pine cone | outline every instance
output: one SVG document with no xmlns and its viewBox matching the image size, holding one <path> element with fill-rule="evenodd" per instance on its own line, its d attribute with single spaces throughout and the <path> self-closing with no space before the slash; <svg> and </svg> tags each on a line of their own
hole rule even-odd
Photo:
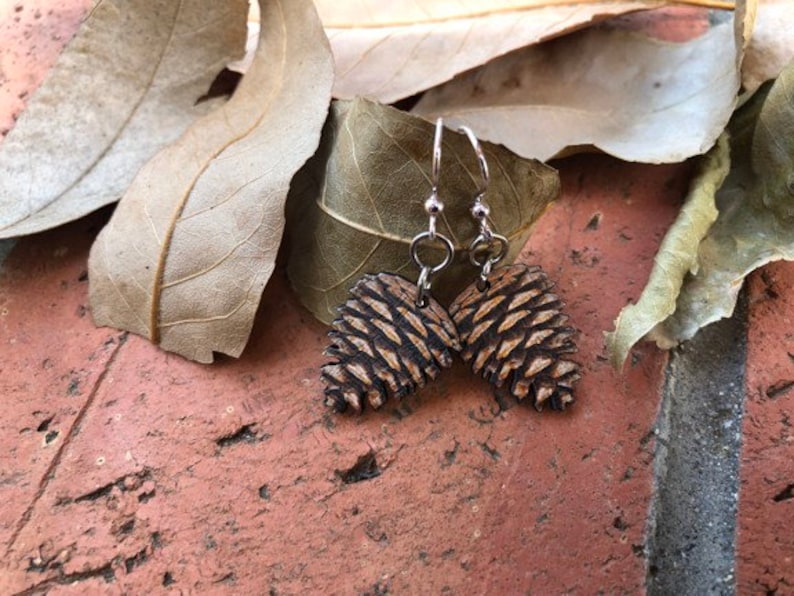
<svg viewBox="0 0 794 596">
<path fill-rule="evenodd" d="M 366 399 L 374 409 L 382 406 L 389 397 L 403 398 L 436 377 L 442 369 L 452 365 L 452 352 L 460 349 L 457 331 L 447 312 L 430 296 L 427 306 L 421 308 L 416 305 L 418 289 L 416 285 L 397 275 L 386 273 L 364 276 L 351 290 L 352 297 L 339 308 L 340 316 L 333 322 L 329 336 L 331 344 L 324 353 L 336 360 L 322 367 L 321 378 L 327 386 L 325 390 L 325 404 L 342 413 L 349 407 L 360 413 Z"/>
<path fill-rule="evenodd" d="M 579 365 L 563 357 L 578 350 L 573 340 L 577 330 L 566 325 L 568 317 L 561 313 L 562 303 L 556 295 L 550 292 L 553 284 L 538 266 L 514 265 L 497 269 L 488 276 L 488 287 L 481 292 L 475 283 L 466 288 L 455 300 L 449 310 L 458 330 L 463 348 L 461 354 L 464 361 L 471 364 L 471 369 L 499 389 L 507 383 L 511 395 L 520 401 L 530 396 L 535 407 L 540 411 L 547 402 L 553 410 L 562 410 L 574 399 L 572 393 L 574 383 L 580 378 Z"/>
</svg>

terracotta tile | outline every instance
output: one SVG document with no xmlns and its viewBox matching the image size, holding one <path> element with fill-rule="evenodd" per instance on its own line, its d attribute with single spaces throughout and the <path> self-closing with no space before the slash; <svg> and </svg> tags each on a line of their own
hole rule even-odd
<svg viewBox="0 0 794 596">
<path fill-rule="evenodd" d="M 577 405 L 565 414 L 537 413 L 523 406 L 500 411 L 486 384 L 459 365 L 426 390 L 402 405 L 356 418 L 330 415 L 320 403 L 321 386 L 317 377 L 326 330 L 297 305 L 279 270 L 267 290 L 251 344 L 241 359 L 204 367 L 162 352 L 140 338 L 93 327 L 90 316 L 81 316 L 88 284 L 79 282 L 97 217 L 21 241 L 6 265 L 4 335 L 7 342 L 3 378 L 15 397 L 3 419 L 12 457 L 23 476 L 3 485 L 5 538 L 14 540 L 6 556 L 5 590 L 16 591 L 78 577 L 97 589 L 110 579 L 120 589 L 138 591 L 173 581 L 176 588 L 201 591 L 228 585 L 231 591 L 271 587 L 279 592 L 326 589 L 415 591 L 420 586 L 431 591 L 507 588 L 636 590 L 644 584 L 643 535 L 651 488 L 652 427 L 657 410 L 663 355 L 648 347 L 637 350 L 624 378 L 612 372 L 603 355 L 602 334 L 625 301 L 639 292 L 664 228 L 674 214 L 687 168 L 625 165 L 603 156 L 563 161 L 565 197 L 544 217 L 524 257 L 541 263 L 558 282 L 574 320 L 583 332 L 580 357 L 585 369 Z M 359 483 L 343 484 L 339 474 L 372 452 L 381 475 Z M 61 450 L 48 459 L 34 411 L 57 413 L 51 428 L 65 429 L 52 446 Z M 80 370 L 80 393 L 70 395 L 71 373 Z M 49 359 L 52 368 L 32 379 L 31 370 Z"/>
<path fill-rule="evenodd" d="M 790 529 L 794 514 L 794 432 L 791 419 L 794 411 L 794 263 L 771 264 L 751 278 L 747 368 L 746 372 L 747 394 L 743 428 L 743 443 L 740 474 L 741 484 L 739 507 L 737 558 L 738 592 L 743 593 L 794 594 L 794 535 Z"/>
<path fill-rule="evenodd" d="M 3 430 L 4 443 L 0 455 L 0 467 L 3 471 L 4 506 L 0 510 L 0 527 L 6 537 L 15 533 L 21 520 L 28 514 L 27 507 L 35 501 L 46 485 L 46 478 L 57 461 L 65 441 L 78 427 L 109 360 L 118 348 L 120 333 L 114 330 L 94 328 L 88 312 L 86 258 L 88 248 L 98 228 L 86 221 L 69 229 L 49 234 L 45 242 L 30 242 L 28 251 L 11 256 L 0 271 L 0 393 L 4 398 L 0 403 L 0 419 Z"/>
</svg>

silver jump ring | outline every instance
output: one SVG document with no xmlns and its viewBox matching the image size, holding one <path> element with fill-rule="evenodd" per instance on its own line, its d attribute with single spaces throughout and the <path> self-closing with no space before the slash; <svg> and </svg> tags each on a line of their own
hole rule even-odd
<svg viewBox="0 0 794 596">
<path fill-rule="evenodd" d="M 430 278 L 441 271 L 449 265 L 454 255 L 454 247 L 451 241 L 443 235 L 437 233 L 433 235 L 429 232 L 422 232 L 413 238 L 410 247 L 410 255 L 414 264 L 422 270 L 428 267 L 428 283 Z M 442 244 L 445 251 L 444 259 L 439 263 L 435 265 L 428 265 L 422 262 L 418 254 L 419 249 L 421 244 L 438 244 L 439 241 Z"/>
<path fill-rule="evenodd" d="M 488 271 L 505 257 L 509 248 L 509 243 L 506 237 L 498 234 L 491 234 L 488 238 L 485 234 L 480 234 L 474 239 L 469 248 L 469 259 L 471 264 L 479 268 L 483 268 L 488 267 Z M 482 260 L 478 260 L 478 254 L 484 252 L 486 256 Z M 494 248 L 498 249 L 494 252 Z"/>
<path fill-rule="evenodd" d="M 418 292 L 416 300 L 416 305 L 421 308 L 424 308 L 428 303 L 428 297 L 431 284 L 430 279 L 431 271 L 430 267 L 425 266 L 421 268 L 417 283 Z"/>
</svg>

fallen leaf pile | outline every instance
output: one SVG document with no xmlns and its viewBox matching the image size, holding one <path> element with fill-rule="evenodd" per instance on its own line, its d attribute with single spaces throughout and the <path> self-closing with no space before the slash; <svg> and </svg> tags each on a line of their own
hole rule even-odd
<svg viewBox="0 0 794 596">
<path fill-rule="evenodd" d="M 250 8 L 247 2 L 107 0 L 96 5 L 0 146 L 0 239 L 51 229 L 118 200 L 115 212 L 94 243 L 89 260 L 91 310 L 96 322 L 138 333 L 164 349 L 201 362 L 212 362 L 215 352 L 238 356 L 245 346 L 286 228 L 289 237 L 288 274 L 298 297 L 321 321 L 330 322 L 351 285 L 366 273 L 386 271 L 417 277 L 407 251 L 412 237 L 427 226 L 422 206 L 430 191 L 432 118 L 445 117 L 441 189 L 447 208 L 438 224 L 459 252 L 443 285 L 442 302 L 470 280 L 465 249 L 476 234 L 465 200 L 477 191 L 479 171 L 467 139 L 454 129 L 469 125 L 483 141 L 492 176 L 488 197 L 495 229 L 509 238 L 511 259 L 522 249 L 533 224 L 560 192 L 559 175 L 542 161 L 585 149 L 603 151 L 623 160 L 665 164 L 700 159 L 688 197 L 662 245 L 647 287 L 637 303 L 624 308 L 607 340 L 615 367 L 621 366 L 633 344 L 646 337 L 666 348 L 691 337 L 699 328 L 731 312 L 744 277 L 767 261 L 794 258 L 794 67 L 793 1 L 728 2 L 693 0 L 711 13 L 707 29 L 687 41 L 661 41 L 626 30 L 613 16 L 665 6 L 661 0 L 562 2 L 550 0 L 499 0 L 492 2 L 337 0 L 261 0 Z"/>
</svg>

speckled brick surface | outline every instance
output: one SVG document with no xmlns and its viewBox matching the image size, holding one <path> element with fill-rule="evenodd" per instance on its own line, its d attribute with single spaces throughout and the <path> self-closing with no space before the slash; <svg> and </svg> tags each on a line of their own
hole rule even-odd
<svg viewBox="0 0 794 596">
<path fill-rule="evenodd" d="M 644 584 L 643 531 L 651 492 L 652 430 L 665 357 L 648 346 L 637 351 L 624 377 L 617 376 L 605 361 L 601 335 L 621 306 L 641 288 L 662 232 L 673 215 L 686 172 L 680 167 L 626 166 L 604 156 L 563 161 L 565 196 L 544 218 L 523 258 L 543 265 L 555 279 L 582 334 L 580 359 L 585 370 L 577 405 L 565 414 L 539 413 L 520 405 L 501 412 L 487 385 L 459 365 L 403 406 L 359 417 L 331 416 L 320 403 L 321 386 L 317 377 L 326 330 L 298 306 L 279 269 L 267 289 L 251 343 L 242 358 L 205 367 L 162 352 L 140 338 L 94 327 L 86 309 L 85 261 L 89 244 L 105 213 L 19 242 L 3 268 L 2 298 L 4 455 L 11 473 L 3 481 L 4 593 L 79 581 L 96 589 L 112 586 L 133 593 L 165 584 L 187 590 L 255 590 L 265 586 L 281 593 L 337 588 L 343 591 L 444 591 L 597 589 L 633 593 Z M 371 455 L 380 475 L 346 485 L 341 476 Z"/>
<path fill-rule="evenodd" d="M 747 391 L 744 418 L 737 556 L 738 592 L 781 595 L 794 593 L 794 463 L 794 329 L 794 263 L 774 263 L 751 278 L 747 368 Z"/>
</svg>

